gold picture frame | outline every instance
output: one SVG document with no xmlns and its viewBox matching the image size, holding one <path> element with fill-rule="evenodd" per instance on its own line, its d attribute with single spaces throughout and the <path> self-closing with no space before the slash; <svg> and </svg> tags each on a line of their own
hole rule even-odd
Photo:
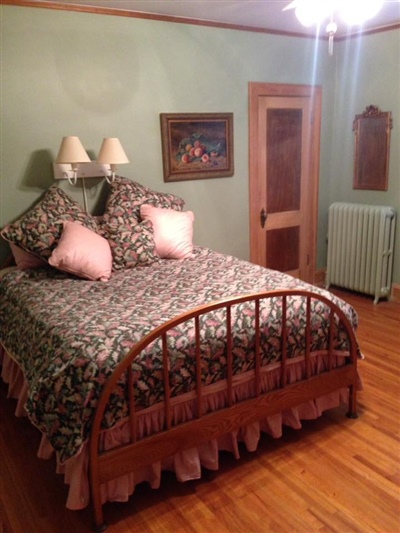
<svg viewBox="0 0 400 533">
<path fill-rule="evenodd" d="M 363 113 L 356 116 L 353 122 L 353 129 L 355 136 L 355 156 L 353 189 L 378 190 L 387 190 L 388 186 L 389 161 L 390 147 L 390 131 L 393 126 L 392 118 L 390 112 L 381 112 L 379 108 L 374 105 L 369 105 Z"/>
<path fill-rule="evenodd" d="M 164 180 L 166 182 L 227 177 L 234 176 L 233 131 L 233 113 L 161 113 L 160 118 L 162 147 Z"/>
</svg>

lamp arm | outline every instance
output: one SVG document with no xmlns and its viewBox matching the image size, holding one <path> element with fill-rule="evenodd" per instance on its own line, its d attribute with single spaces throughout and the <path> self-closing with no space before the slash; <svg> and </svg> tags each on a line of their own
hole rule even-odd
<svg viewBox="0 0 400 533">
<path fill-rule="evenodd" d="M 77 184 L 77 173 L 78 165 L 74 165 L 73 163 L 72 168 L 73 174 L 72 178 L 71 178 L 68 173 L 67 178 L 69 183 L 74 186 Z"/>
<path fill-rule="evenodd" d="M 117 165 L 112 163 L 110 165 L 111 175 L 107 175 L 106 173 L 106 178 L 107 182 L 111 185 L 114 182 L 115 178 L 115 174 L 117 169 Z"/>
</svg>

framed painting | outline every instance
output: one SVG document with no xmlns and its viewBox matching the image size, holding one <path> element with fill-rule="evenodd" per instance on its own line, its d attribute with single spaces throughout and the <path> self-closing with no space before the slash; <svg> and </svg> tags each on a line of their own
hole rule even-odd
<svg viewBox="0 0 400 533">
<path fill-rule="evenodd" d="M 161 113 L 160 117 L 164 178 L 165 182 L 201 179 L 227 177 L 233 176 L 234 170 L 233 139 L 233 113 L 195 113 L 189 114 L 171 113 Z"/>
<path fill-rule="evenodd" d="M 381 190 L 387 190 L 388 186 L 389 159 L 390 147 L 390 131 L 393 126 L 392 116 L 390 112 L 381 112 L 377 106 L 371 105 L 361 114 L 356 116 L 353 122 L 353 129 L 355 136 L 355 155 L 353 189 Z"/>
</svg>

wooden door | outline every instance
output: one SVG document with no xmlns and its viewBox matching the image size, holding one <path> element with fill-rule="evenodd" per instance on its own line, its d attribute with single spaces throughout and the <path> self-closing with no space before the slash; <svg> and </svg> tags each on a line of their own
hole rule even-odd
<svg viewBox="0 0 400 533">
<path fill-rule="evenodd" d="M 314 282 L 316 259 L 319 150 L 321 92 L 319 87 L 250 83 L 250 90 L 250 252 L 251 261 L 273 269 L 288 273 L 306 281 Z"/>
</svg>

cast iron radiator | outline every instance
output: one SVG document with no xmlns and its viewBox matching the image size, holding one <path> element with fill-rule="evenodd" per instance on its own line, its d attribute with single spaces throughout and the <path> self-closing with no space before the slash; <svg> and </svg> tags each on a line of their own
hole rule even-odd
<svg viewBox="0 0 400 533">
<path fill-rule="evenodd" d="M 395 236 L 396 212 L 391 206 L 378 206 L 338 202 L 331 205 L 329 209 L 328 228 L 328 246 L 326 287 L 334 285 L 375 296 L 374 304 L 378 302 L 380 297 L 389 297 L 391 288 L 393 259 Z"/>
</svg>

